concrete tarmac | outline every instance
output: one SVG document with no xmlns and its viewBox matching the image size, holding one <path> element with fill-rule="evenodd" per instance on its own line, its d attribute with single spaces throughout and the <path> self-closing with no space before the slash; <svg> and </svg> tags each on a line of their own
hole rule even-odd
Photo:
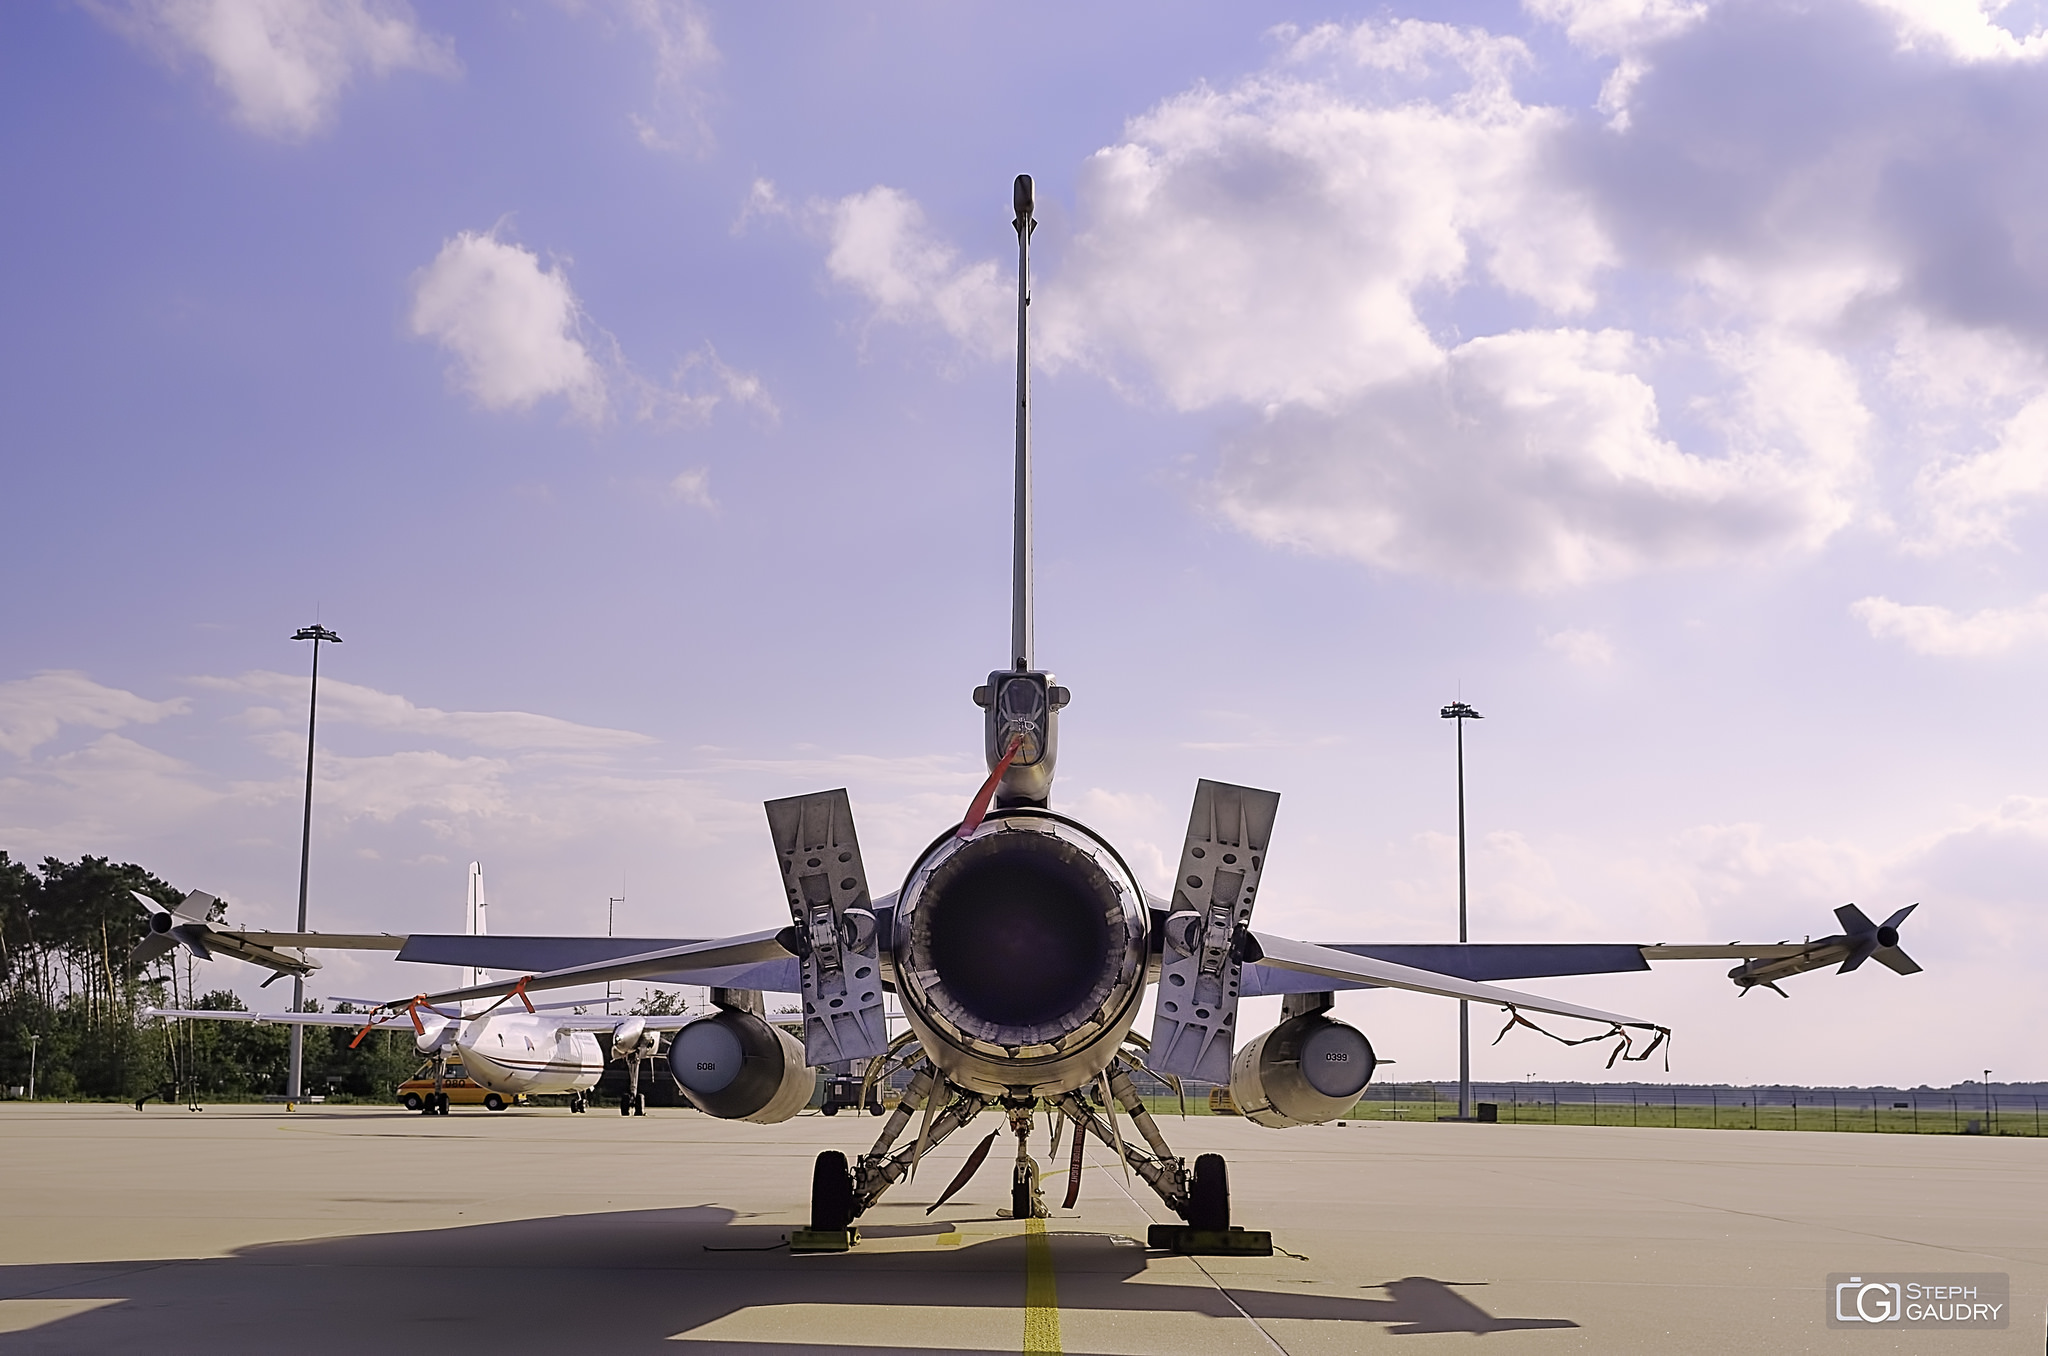
<svg viewBox="0 0 2048 1356">
<path fill-rule="evenodd" d="M 934 1215 L 924 1211 L 998 1117 L 985 1115 L 861 1221 L 864 1242 L 850 1255 L 792 1256 L 778 1244 L 806 1221 L 811 1159 L 820 1148 L 865 1149 L 881 1121 L 807 1114 L 776 1128 L 719 1122 L 692 1112 L 467 1111 L 435 1119 L 386 1109 L 27 1105 L 0 1105 L 0 1356 L 21 1352 L 297 1352 L 684 1351 L 698 1356 L 1043 1351 L 1221 1356 L 1359 1352 L 2043 1352 L 2048 1292 L 2048 1140 L 1539 1126 L 1368 1123 L 1273 1132 L 1220 1116 L 1162 1122 L 1179 1153 L 1222 1152 L 1230 1163 L 1235 1218 L 1299 1256 L 1186 1259 L 1146 1251 L 1145 1226 L 1171 1218 L 1149 1190 L 1091 1151 L 1079 1206 L 1037 1227 L 1001 1219 L 1015 1142 L 1003 1134 L 975 1181 Z M 1905 1270 L 2010 1273 L 2012 1325 L 2002 1332 L 1826 1328 L 1827 1273 Z M 1033 1141 L 1055 1203 L 1064 1189 L 1064 1152 L 1055 1172 L 1041 1123 Z"/>
</svg>

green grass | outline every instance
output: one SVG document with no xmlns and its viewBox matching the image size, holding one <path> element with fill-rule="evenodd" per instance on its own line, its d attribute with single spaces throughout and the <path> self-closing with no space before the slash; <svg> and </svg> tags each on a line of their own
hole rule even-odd
<svg viewBox="0 0 2048 1356">
<path fill-rule="evenodd" d="M 1880 1105 L 1874 1112 L 1868 1102 L 1837 1108 L 1827 1102 L 1751 1107 L 1738 1097 L 1714 1106 L 1642 1101 L 1632 1107 L 1626 1100 L 1599 1103 L 1534 1101 L 1498 1103 L 1500 1123 L 1586 1125 L 1743 1130 L 1961 1134 L 1970 1121 L 1984 1122 L 1984 1108 L 1925 1104 L 1917 1112 Z M 1425 1094 L 1411 1099 L 1405 1087 L 1399 1102 L 1367 1097 L 1341 1119 L 1376 1121 L 1429 1121 L 1456 1113 L 1455 1094 L 1432 1101 Z M 2044 1119 L 2031 1107 L 2000 1107 L 1989 1128 L 1991 1134 L 2033 1137 L 2043 1135 Z M 1144 1101 L 1156 1116 L 1177 1116 L 1181 1110 L 1176 1097 L 1145 1097 Z M 1211 1114 L 1206 1095 L 1188 1097 L 1188 1116 Z"/>
</svg>

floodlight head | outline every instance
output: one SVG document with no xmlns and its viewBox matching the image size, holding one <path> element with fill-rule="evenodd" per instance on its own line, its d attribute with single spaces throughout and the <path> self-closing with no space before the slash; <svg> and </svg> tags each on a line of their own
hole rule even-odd
<svg viewBox="0 0 2048 1356">
<path fill-rule="evenodd" d="M 1017 220 L 1015 224 L 1021 229 L 1025 223 L 1032 220 L 1035 206 L 1034 187 L 1032 177 L 1027 174 L 1019 174 L 1015 180 L 1013 190 L 1013 205 Z"/>
<path fill-rule="evenodd" d="M 300 628 L 291 638 L 298 641 L 309 640 L 317 642 L 341 643 L 342 639 L 339 635 L 318 624 Z"/>
<path fill-rule="evenodd" d="M 1440 716 L 1445 719 L 1483 719 L 1482 714 L 1466 703 L 1460 701 L 1441 707 Z"/>
</svg>

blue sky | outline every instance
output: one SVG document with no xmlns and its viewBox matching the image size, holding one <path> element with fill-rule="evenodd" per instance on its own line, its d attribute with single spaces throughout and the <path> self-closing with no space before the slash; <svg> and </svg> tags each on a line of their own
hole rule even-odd
<svg viewBox="0 0 2048 1356">
<path fill-rule="evenodd" d="M 285 638 L 317 617 L 347 638 L 325 661 L 313 922 L 326 929 L 453 928 L 469 859 L 485 862 L 497 930 L 595 931 L 623 887 L 620 931 L 683 936 L 775 922 L 761 798 L 847 785 L 880 890 L 958 813 L 980 778 L 973 685 L 1004 656 L 1007 586 L 1012 174 L 1038 177 L 1039 658 L 1071 687 L 1057 804 L 1109 832 L 1157 889 L 1199 775 L 1278 788 L 1284 798 L 1261 922 L 1316 940 L 1441 940 L 1455 913 L 1451 736 L 1436 707 L 1461 695 L 1488 716 L 1469 731 L 1475 940 L 1767 941 L 1833 930 L 1832 907 L 1922 905 L 1906 935 L 1926 974 L 1817 977 L 1738 1003 L 1716 964 L 1537 987 L 1674 1024 L 1673 1078 L 1813 1082 L 2039 1078 L 2048 810 L 2038 693 L 2048 635 L 2040 508 L 2048 489 L 2048 158 L 2039 147 L 2048 43 L 2025 5 L 1544 0 L 1410 9 L 1224 5 L 779 7 L 622 0 L 487 7 L 338 0 L 97 0 L 0 12 L 0 154 L 13 209 L 1 219 L 0 843 L 20 857 L 106 853 L 229 897 L 237 922 L 286 925 L 295 889 L 306 653 Z M 1448 1004 L 1378 993 L 1343 1000 L 1404 1078 L 1453 1068 Z M 1482 1077 L 1594 1076 L 1598 1060 L 1519 1034 L 1477 1060 Z M 339 958 L 330 991 L 416 988 L 386 966 Z"/>
</svg>

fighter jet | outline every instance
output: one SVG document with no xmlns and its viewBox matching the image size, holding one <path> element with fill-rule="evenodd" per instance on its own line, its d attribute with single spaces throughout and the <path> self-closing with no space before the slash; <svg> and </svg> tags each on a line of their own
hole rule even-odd
<svg viewBox="0 0 2048 1356">
<path fill-rule="evenodd" d="M 1637 945 L 1323 946 L 1253 929 L 1252 920 L 1276 826 L 1279 793 L 1209 780 L 1198 782 L 1169 895 L 1149 895 L 1113 842 L 1053 805 L 1059 718 L 1075 695 L 1038 664 L 1034 644 L 1029 337 L 1033 181 L 1019 175 L 1012 193 L 1019 262 L 1014 524 L 1008 661 L 974 688 L 988 776 L 956 824 L 944 826 L 889 893 L 872 894 L 846 789 L 775 799 L 764 807 L 790 923 L 718 940 L 411 935 L 398 960 L 484 966 L 520 976 L 392 1002 L 388 1016 L 489 998 L 526 1004 L 541 990 L 627 979 L 712 986 L 715 1013 L 682 1026 L 669 1047 L 670 1067 L 691 1104 L 714 1117 L 763 1123 L 785 1120 L 807 1101 L 817 1067 L 862 1060 L 872 1081 L 899 1067 L 911 1074 L 901 1101 L 865 1153 L 822 1152 L 814 1162 L 809 1227 L 790 1236 L 797 1251 L 842 1251 L 857 1243 L 856 1222 L 941 1143 L 990 1110 L 1004 1117 L 936 1202 L 960 1190 L 1005 1127 L 1017 1138 L 1010 1213 L 1022 1219 L 1050 1213 L 1026 1141 L 1039 1114 L 1073 1133 L 1064 1206 L 1077 1199 L 1084 1141 L 1092 1137 L 1141 1177 L 1186 1226 L 1154 1226 L 1152 1244 L 1185 1252 L 1270 1252 L 1269 1234 L 1233 1228 L 1225 1160 L 1178 1155 L 1136 1092 L 1134 1071 L 1229 1085 L 1234 1102 L 1255 1123 L 1276 1129 L 1329 1121 L 1353 1107 L 1379 1062 L 1365 1034 L 1330 1015 L 1337 989 L 1388 987 L 1501 1006 L 1515 1025 L 1534 1012 L 1594 1022 L 1616 1058 L 1647 1059 L 1670 1033 L 1657 1023 L 1497 986 L 1487 980 L 1647 969 L 1656 948 Z M 1280 1024 L 1240 1044 L 1236 1025 L 1241 998 L 1282 994 Z M 764 1019 L 763 990 L 801 996 L 802 1040 Z M 895 993 L 909 1031 L 889 1039 L 884 994 Z M 1149 1038 L 1132 1029 L 1148 991 L 1157 991 Z"/>
<path fill-rule="evenodd" d="M 1000 1111 L 1017 1141 L 1011 1213 L 1026 1218 L 1049 1213 L 1025 1142 L 1040 1113 L 1075 1131 L 1066 1202 L 1078 1190 L 1081 1141 L 1091 1135 L 1131 1167 L 1187 1225 L 1173 1245 L 1259 1250 L 1261 1236 L 1231 1229 L 1227 1168 L 1221 1156 L 1180 1157 L 1135 1091 L 1133 1070 L 1226 1083 L 1252 1120 L 1276 1128 L 1325 1121 L 1350 1109 L 1378 1062 L 1365 1035 L 1328 1014 L 1337 988 L 1381 985 L 1595 1022 L 1638 1059 L 1669 1033 L 1656 1023 L 1253 930 L 1251 924 L 1279 807 L 1277 792 L 1205 780 L 1197 785 L 1170 897 L 1150 898 L 1117 848 L 1100 833 L 1052 807 L 1060 714 L 1073 695 L 1035 662 L 1028 329 L 1034 185 L 1020 175 L 1012 193 L 1019 262 L 1014 534 L 1009 661 L 974 689 L 989 775 L 957 824 L 944 827 L 890 894 L 871 894 L 848 793 L 840 788 L 768 802 L 765 810 L 791 924 L 735 937 L 596 956 L 595 939 L 478 939 L 466 948 L 402 949 L 400 959 L 518 960 L 531 968 L 516 981 L 469 985 L 407 1003 L 441 1005 L 625 978 L 713 984 L 722 993 L 717 1014 L 682 1027 L 671 1045 L 670 1065 L 691 1103 L 714 1116 L 770 1123 L 794 1113 L 818 1066 L 848 1060 L 905 1062 L 914 1070 L 904 1097 L 872 1146 L 855 1159 L 827 1150 L 814 1163 L 811 1219 L 799 1245 L 850 1247 L 856 1221 L 933 1149 L 986 1111 Z M 1241 997 L 1287 992 L 1280 1026 L 1238 1047 L 1236 1022 Z M 802 1042 L 736 997 L 769 988 L 801 994 Z M 883 1009 L 885 992 L 897 994 L 910 1031 L 891 1043 Z M 1131 1030 L 1147 990 L 1158 987 L 1150 1040 Z M 995 1133 L 970 1158 L 968 1173 L 984 1159 Z"/>
</svg>

